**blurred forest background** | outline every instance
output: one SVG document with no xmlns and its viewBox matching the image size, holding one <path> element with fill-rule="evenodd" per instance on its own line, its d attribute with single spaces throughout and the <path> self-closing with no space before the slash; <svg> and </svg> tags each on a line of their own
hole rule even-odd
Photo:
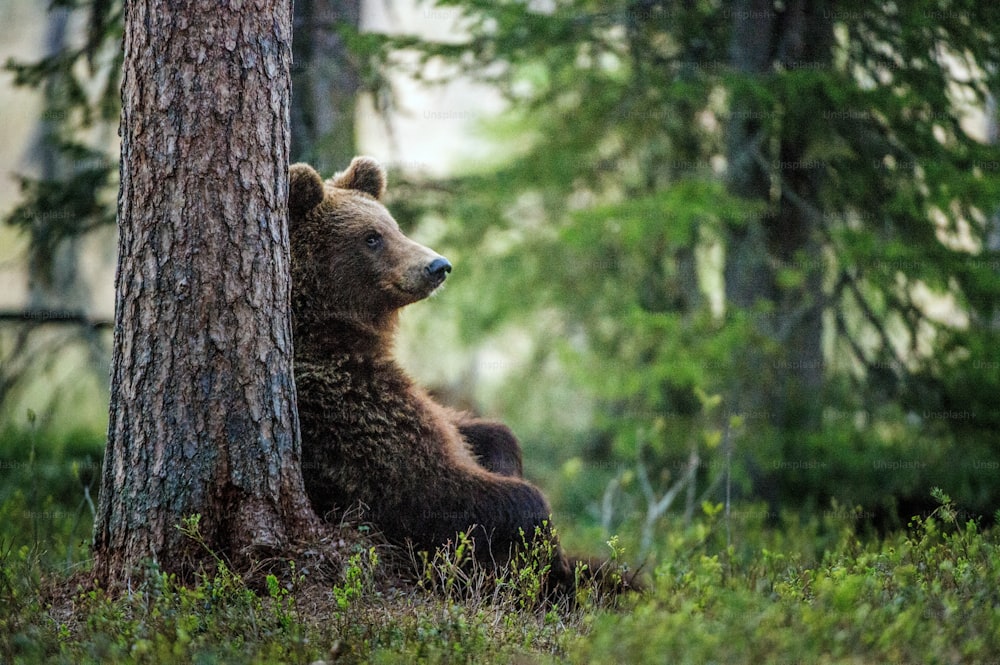
<svg viewBox="0 0 1000 665">
<path fill-rule="evenodd" d="M 1000 94 L 1000 7 L 984 2 L 633 1 L 425 2 L 299 0 L 295 3 L 292 155 L 330 175 L 357 154 L 371 154 L 390 167 L 389 207 L 408 234 L 448 257 L 456 268 L 440 295 L 407 311 L 399 350 L 406 367 L 447 402 L 507 421 L 524 442 L 527 475 L 547 490 L 570 545 L 627 533 L 641 555 L 654 553 L 669 521 L 726 511 L 727 525 L 835 518 L 855 522 L 860 531 L 893 529 L 933 506 L 929 490 L 939 486 L 970 514 L 992 518 L 1000 492 L 1000 184 L 996 95 Z M 48 488 L 79 541 L 86 539 L 106 427 L 113 290 L 121 13 L 118 0 L 55 0 L 49 9 L 23 0 L 3 0 L 0 17 L 5 68 L 0 191 L 0 501 L 27 486 Z"/>
</svg>

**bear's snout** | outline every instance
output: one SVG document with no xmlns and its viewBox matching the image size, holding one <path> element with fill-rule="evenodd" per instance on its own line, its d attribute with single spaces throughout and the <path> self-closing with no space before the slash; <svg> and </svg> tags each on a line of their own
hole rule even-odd
<svg viewBox="0 0 1000 665">
<path fill-rule="evenodd" d="M 447 273 L 451 273 L 452 266 L 448 260 L 439 256 L 429 263 L 424 269 L 424 273 L 426 277 L 435 287 L 441 284 L 445 280 Z"/>
</svg>

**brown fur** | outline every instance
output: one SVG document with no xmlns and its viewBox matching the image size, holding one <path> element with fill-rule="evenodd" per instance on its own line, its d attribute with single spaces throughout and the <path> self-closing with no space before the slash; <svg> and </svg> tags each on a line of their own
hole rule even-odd
<svg viewBox="0 0 1000 665">
<path fill-rule="evenodd" d="M 454 541 L 459 530 L 473 534 L 481 560 L 504 562 L 524 534 L 529 537 L 549 518 L 550 508 L 541 491 L 521 478 L 521 449 L 514 435 L 503 425 L 469 417 L 437 404 L 407 376 L 391 356 L 398 310 L 429 295 L 444 280 L 444 271 L 431 276 L 426 268 L 443 257 L 407 238 L 378 199 L 385 190 L 385 173 L 376 162 L 356 157 L 348 169 L 324 183 L 311 167 L 301 164 L 291 166 L 289 197 L 296 383 L 302 436 L 304 481 L 315 510 L 323 516 L 364 505 L 364 516 L 392 540 L 431 550 Z M 561 588 L 571 584 L 572 574 L 561 552 L 553 563 L 553 584 Z"/>
</svg>

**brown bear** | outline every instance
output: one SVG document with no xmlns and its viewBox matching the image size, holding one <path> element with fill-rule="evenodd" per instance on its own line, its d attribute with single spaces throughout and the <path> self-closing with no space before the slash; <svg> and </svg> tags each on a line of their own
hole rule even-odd
<svg viewBox="0 0 1000 665">
<path fill-rule="evenodd" d="M 550 508 L 541 491 L 522 478 L 521 447 L 509 429 L 500 423 L 474 418 L 436 403 L 393 359 L 393 345 L 400 308 L 430 296 L 444 281 L 452 266 L 444 257 L 406 237 L 381 201 L 387 183 L 383 168 L 370 158 L 356 157 L 345 171 L 325 181 L 309 164 L 291 165 L 289 199 L 295 373 L 302 438 L 302 467 L 306 489 L 316 513 L 327 516 L 360 506 L 364 520 L 376 526 L 389 540 L 431 551 L 452 542 L 462 530 L 473 536 L 480 561 L 504 564 L 513 549 L 538 530 L 547 537 Z M 572 583 L 572 570 L 556 544 L 549 588 L 567 590 Z"/>
</svg>

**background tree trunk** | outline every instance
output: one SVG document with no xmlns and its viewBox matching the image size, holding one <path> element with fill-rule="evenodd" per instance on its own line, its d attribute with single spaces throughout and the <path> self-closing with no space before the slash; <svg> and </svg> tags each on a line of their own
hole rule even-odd
<svg viewBox="0 0 1000 665">
<path fill-rule="evenodd" d="M 747 86 L 733 93 L 727 137 L 729 191 L 740 197 L 764 203 L 767 212 L 744 227 L 733 229 L 727 243 L 725 286 L 727 302 L 739 308 L 750 308 L 762 300 L 774 307 L 754 314 L 755 331 L 771 344 L 749 343 L 744 374 L 748 380 L 737 388 L 740 410 L 766 414 L 768 422 L 779 427 L 810 427 L 818 425 L 824 364 L 822 349 L 823 257 L 816 215 L 823 168 L 808 158 L 816 117 L 793 117 L 779 104 L 762 102 L 758 91 Z M 824 3 L 793 0 L 778 13 L 771 2 L 760 0 L 739 0 L 732 8 L 731 64 L 738 73 L 759 78 L 761 87 L 768 85 L 770 73 L 778 63 L 785 69 L 830 66 L 833 35 L 831 13 Z M 795 268 L 803 275 L 795 286 L 779 285 L 777 275 L 780 268 Z"/>
<path fill-rule="evenodd" d="M 312 533 L 317 523 L 304 492 L 299 464 L 300 448 L 292 368 L 286 207 L 289 123 L 291 10 L 286 0 L 220 4 L 206 0 L 141 0 L 125 4 L 121 177 L 118 220 L 120 233 L 109 431 L 95 533 L 95 579 L 109 587 L 129 581 L 136 565 L 151 559 L 162 568 L 187 576 L 204 562 L 205 550 L 177 530 L 186 516 L 200 513 L 203 542 L 242 570 L 256 557 L 276 552 L 296 538 Z"/>
<path fill-rule="evenodd" d="M 291 162 L 304 161 L 313 164 L 320 173 L 330 174 L 348 164 L 356 153 L 354 112 L 360 83 L 357 68 L 349 53 L 344 39 L 339 32 L 340 28 L 357 29 L 360 23 L 360 0 L 295 0 L 293 12 L 294 31 L 292 81 L 294 90 L 291 111 Z"/>
<path fill-rule="evenodd" d="M 769 137 L 766 122 L 770 115 L 752 91 L 744 89 L 733 90 L 726 133 L 727 147 L 727 186 L 734 195 L 753 201 L 770 202 L 770 175 L 756 155 L 765 149 Z M 766 245 L 766 231 L 772 212 L 769 207 L 763 214 L 750 219 L 745 226 L 731 229 L 727 239 L 724 272 L 724 284 L 727 307 L 752 308 L 759 300 L 770 301 L 774 299 L 774 283 Z M 730 48 L 731 65 L 736 72 L 749 76 L 764 76 L 771 66 L 771 37 L 776 19 L 770 2 L 766 0 L 739 0 L 732 5 L 732 40 Z M 770 399 L 765 392 L 766 386 L 773 385 L 773 368 L 768 366 L 766 354 L 757 342 L 748 343 L 742 362 L 741 383 L 734 387 L 735 410 L 758 413 L 765 410 Z M 773 330 L 772 313 L 762 311 L 753 319 L 755 331 L 767 338 Z"/>
<path fill-rule="evenodd" d="M 80 310 L 90 297 L 79 269 L 80 238 L 74 235 L 64 238 L 52 249 L 43 236 L 52 233 L 48 220 L 41 218 L 31 227 L 27 269 L 28 283 L 27 308 L 32 311 L 49 310 Z M 46 113 L 39 122 L 31 152 L 38 165 L 41 179 L 53 181 L 65 176 L 66 166 L 54 142 L 60 124 L 65 121 L 60 98 L 66 95 L 62 78 L 53 77 L 46 82 L 44 93 Z M 50 57 L 62 51 L 66 44 L 70 9 L 63 7 L 53 7 L 49 12 L 46 38 L 45 55 Z"/>
</svg>

